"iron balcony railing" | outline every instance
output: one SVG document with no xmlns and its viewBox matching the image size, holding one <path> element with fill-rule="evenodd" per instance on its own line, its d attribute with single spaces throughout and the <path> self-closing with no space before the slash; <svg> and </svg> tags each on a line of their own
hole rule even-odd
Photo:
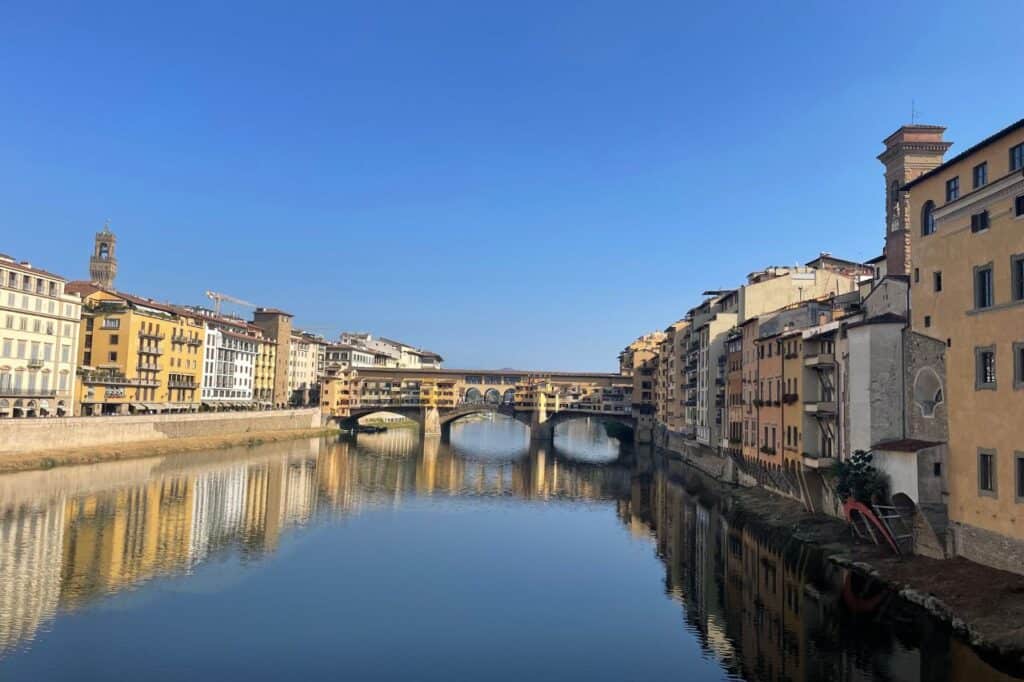
<svg viewBox="0 0 1024 682">
<path fill-rule="evenodd" d="M 11 398 L 25 397 L 34 398 L 54 398 L 56 395 L 56 389 L 36 389 L 0 387 L 0 397 Z"/>
</svg>

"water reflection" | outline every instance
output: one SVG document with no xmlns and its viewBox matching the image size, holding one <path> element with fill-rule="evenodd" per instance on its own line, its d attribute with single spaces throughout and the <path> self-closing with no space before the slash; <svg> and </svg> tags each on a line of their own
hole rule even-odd
<svg viewBox="0 0 1024 682">
<path fill-rule="evenodd" d="M 382 507 L 396 507 L 413 497 L 437 504 L 436 497 L 540 501 L 613 509 L 632 535 L 652 544 L 665 569 L 665 592 L 680 604 L 684 628 L 720 666 L 720 675 L 755 680 L 1008 680 L 938 625 L 876 586 L 859 582 L 805 547 L 741 520 L 683 465 L 645 453 L 603 464 L 618 447 L 585 421 L 556 435 L 555 446 L 531 445 L 519 425 L 498 419 L 457 424 L 449 443 L 401 430 L 338 441 L 298 441 L 243 450 L 187 455 L 0 476 L 0 659 L 14 660 L 60 613 L 83 610 L 113 594 L 136 588 L 159 576 L 188 575 L 218 558 L 235 557 L 250 562 L 276 550 L 289 530 Z"/>
<path fill-rule="evenodd" d="M 698 474 L 675 461 L 653 456 L 642 459 L 633 477 L 630 496 L 617 504 L 620 517 L 634 534 L 651 536 L 666 570 L 666 592 L 682 604 L 685 621 L 726 670 L 744 680 L 876 680 L 923 681 L 1020 679 L 994 669 L 939 623 L 879 585 L 824 560 L 820 551 L 795 541 L 777 529 L 771 529 L 733 513 L 707 486 Z"/>
</svg>

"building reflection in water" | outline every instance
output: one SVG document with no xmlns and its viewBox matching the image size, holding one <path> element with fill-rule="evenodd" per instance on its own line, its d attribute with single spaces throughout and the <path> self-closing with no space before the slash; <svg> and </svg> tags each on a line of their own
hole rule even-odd
<svg viewBox="0 0 1024 682">
<path fill-rule="evenodd" d="M 617 503 L 620 519 L 634 534 L 651 536 L 666 570 L 666 592 L 682 604 L 685 624 L 728 671 L 745 680 L 850 681 L 886 680 L 927 681 L 1020 679 L 994 669 L 966 645 L 951 637 L 943 626 L 872 581 L 867 581 L 825 560 L 820 551 L 789 538 L 786 533 L 743 520 L 708 488 L 697 474 L 680 463 L 647 454 L 634 471 L 630 495 Z"/>
<path fill-rule="evenodd" d="M 351 440 L 278 443 L 246 450 L 196 454 L 0 476 L 0 656 L 30 642 L 37 630 L 61 609 L 76 610 L 102 596 L 135 586 L 156 576 L 186 573 L 196 564 L 231 548 L 252 559 L 276 548 L 284 531 L 321 515 L 354 514 L 368 507 L 399 504 L 405 495 L 454 495 L 513 496 L 529 499 L 615 499 L 628 493 L 629 470 L 569 462 L 549 448 L 513 450 L 514 459 L 496 457 L 484 446 L 482 459 L 472 459 L 456 435 L 454 446 L 432 438 L 421 441 L 416 431 L 398 430 Z M 468 427 L 470 448 L 477 435 Z M 494 440 L 507 450 L 509 441 Z"/>
<path fill-rule="evenodd" d="M 230 551 L 250 561 L 276 549 L 287 530 L 321 518 L 355 514 L 370 508 L 399 505 L 406 497 L 453 496 L 504 497 L 541 501 L 584 500 L 614 505 L 622 522 L 636 536 L 651 540 L 665 568 L 667 594 L 681 604 L 683 623 L 725 670 L 749 680 L 989 680 L 1002 678 L 970 649 L 878 587 L 859 583 L 806 547 L 740 520 L 682 465 L 641 452 L 630 458 L 633 465 L 590 463 L 566 456 L 557 446 L 533 446 L 513 434 L 493 437 L 494 430 L 522 428 L 499 422 L 459 425 L 449 443 L 401 430 L 334 441 L 298 441 L 243 449 L 0 476 L 0 658 L 23 647 L 60 611 L 80 609 L 107 594 L 131 588 L 157 576 L 189 573 L 197 564 Z M 599 438 L 596 452 L 587 449 L 588 433 L 574 434 L 577 454 L 605 458 Z"/>
</svg>

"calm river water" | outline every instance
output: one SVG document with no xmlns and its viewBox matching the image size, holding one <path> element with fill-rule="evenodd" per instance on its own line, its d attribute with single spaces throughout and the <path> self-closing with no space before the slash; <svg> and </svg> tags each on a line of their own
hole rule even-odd
<svg viewBox="0 0 1024 682">
<path fill-rule="evenodd" d="M 553 447 L 532 447 L 521 424 L 499 417 L 456 425 L 449 444 L 401 430 L 338 441 L 317 440 L 0 476 L 0 679 L 7 680 L 709 680 L 1011 680 L 940 626 L 880 589 L 849 577 L 803 546 L 734 519 L 685 467 L 644 452 L 624 452 L 593 422 L 564 424 Z"/>
</svg>

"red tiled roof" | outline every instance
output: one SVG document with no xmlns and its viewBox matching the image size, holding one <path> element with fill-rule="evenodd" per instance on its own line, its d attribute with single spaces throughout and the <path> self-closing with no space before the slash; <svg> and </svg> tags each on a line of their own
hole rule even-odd
<svg viewBox="0 0 1024 682">
<path fill-rule="evenodd" d="M 25 273 L 29 273 L 41 276 L 54 278 L 64 282 L 68 281 L 64 276 L 34 267 L 26 263 L 20 263 L 11 259 L 11 261 L 0 259 L 0 268 L 17 270 Z"/>
</svg>

